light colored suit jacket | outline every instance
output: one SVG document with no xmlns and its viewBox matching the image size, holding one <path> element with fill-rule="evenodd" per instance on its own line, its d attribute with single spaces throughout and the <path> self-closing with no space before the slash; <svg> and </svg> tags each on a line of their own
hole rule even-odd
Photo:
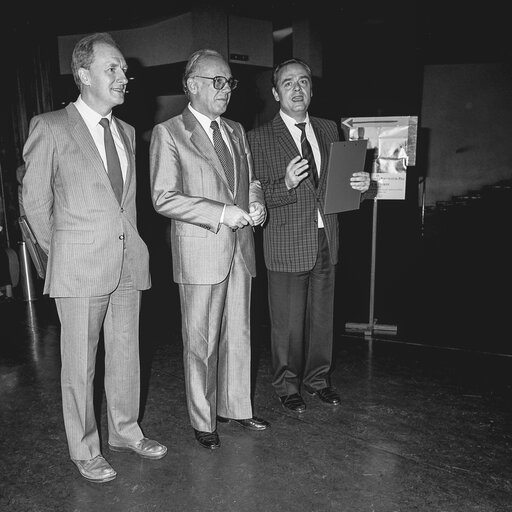
<svg viewBox="0 0 512 512">
<path fill-rule="evenodd" d="M 99 152 L 85 123 L 74 105 L 70 103 L 66 108 L 36 116 L 31 120 L 29 134 L 23 152 L 26 168 L 23 184 L 23 203 L 26 215 L 40 245 L 48 254 L 48 266 L 44 289 L 51 297 L 84 297 L 102 295 L 112 292 L 118 284 L 123 263 L 128 265 L 135 288 L 141 290 L 150 288 L 149 261 L 148 248 L 138 233 L 136 213 L 135 132 L 131 126 L 119 119 L 115 119 L 125 146 L 128 162 L 128 166 L 121 206 L 115 196 Z"/>
<path fill-rule="evenodd" d="M 267 269 L 280 272 L 303 272 L 312 269 L 317 259 L 318 251 L 318 209 L 321 214 L 328 242 L 331 261 L 333 265 L 338 262 L 339 240 L 338 214 L 325 214 L 323 210 L 325 198 L 327 169 L 330 143 L 339 140 L 337 126 L 333 121 L 310 116 L 310 120 L 318 142 L 321 155 L 321 168 L 319 184 L 316 190 L 310 179 L 305 179 L 296 189 L 288 190 L 284 179 L 287 166 L 291 159 L 300 154 L 292 136 L 278 112 L 273 120 L 250 131 L 248 137 L 253 157 L 256 177 L 260 180 L 264 191 L 268 214 L 263 233 L 264 256 Z"/>
<path fill-rule="evenodd" d="M 187 107 L 181 114 L 155 126 L 152 134 L 150 148 L 150 172 L 153 204 L 157 212 L 171 219 L 171 241 L 173 261 L 173 275 L 176 283 L 189 284 L 215 284 L 224 280 L 228 274 L 235 250 L 235 243 L 239 244 L 247 269 L 253 277 L 256 272 L 253 232 L 250 226 L 234 231 L 219 222 L 225 204 L 236 205 L 248 212 L 250 202 L 256 201 L 264 204 L 263 192 L 253 173 L 252 160 L 244 128 L 238 123 L 222 118 L 221 122 L 227 131 L 234 158 L 236 181 L 236 191 L 231 193 L 222 166 L 211 141 L 199 122 Z"/>
</svg>

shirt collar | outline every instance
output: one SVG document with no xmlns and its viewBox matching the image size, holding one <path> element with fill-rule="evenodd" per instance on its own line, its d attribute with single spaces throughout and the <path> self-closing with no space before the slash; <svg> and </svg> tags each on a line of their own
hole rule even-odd
<svg viewBox="0 0 512 512">
<path fill-rule="evenodd" d="M 292 129 L 298 130 L 297 129 L 296 127 L 297 121 L 290 116 L 285 113 L 281 110 L 280 109 L 279 113 L 283 121 L 289 130 L 293 133 Z M 306 116 L 304 121 L 302 121 L 306 123 L 306 128 L 311 125 L 310 124 L 309 114 L 306 111 Z"/>
<path fill-rule="evenodd" d="M 112 110 L 106 116 L 102 116 L 95 111 L 85 103 L 80 94 L 79 96 L 74 104 L 88 125 L 93 126 L 97 125 L 102 118 L 104 117 L 108 118 L 110 123 L 112 120 Z"/>
<path fill-rule="evenodd" d="M 188 107 L 189 109 L 196 118 L 201 125 L 203 127 L 207 134 L 209 133 L 210 127 L 212 121 L 210 118 L 193 108 L 191 104 L 189 102 Z M 216 120 L 220 129 L 221 125 L 221 120 L 220 116 L 215 119 Z"/>
</svg>

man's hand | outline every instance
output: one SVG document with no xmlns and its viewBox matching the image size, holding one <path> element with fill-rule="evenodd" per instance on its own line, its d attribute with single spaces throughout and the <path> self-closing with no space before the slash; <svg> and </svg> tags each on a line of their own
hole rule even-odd
<svg viewBox="0 0 512 512">
<path fill-rule="evenodd" d="M 242 228 L 248 225 L 254 226 L 254 222 L 251 216 L 247 212 L 235 205 L 226 205 L 224 213 L 223 224 L 232 229 L 233 231 L 239 228 Z"/>
<path fill-rule="evenodd" d="M 251 202 L 249 209 L 249 214 L 253 221 L 254 226 L 262 224 L 266 218 L 266 210 L 265 206 L 258 202 Z"/>
<path fill-rule="evenodd" d="M 288 189 L 293 189 L 297 187 L 304 179 L 308 177 L 309 173 L 307 170 L 309 168 L 309 164 L 307 160 L 298 155 L 290 161 L 286 169 L 285 179 L 285 183 Z"/>
<path fill-rule="evenodd" d="M 366 192 L 370 185 L 370 177 L 369 173 L 365 172 L 356 172 L 351 175 L 350 182 L 352 188 L 360 191 L 361 192 Z"/>
</svg>

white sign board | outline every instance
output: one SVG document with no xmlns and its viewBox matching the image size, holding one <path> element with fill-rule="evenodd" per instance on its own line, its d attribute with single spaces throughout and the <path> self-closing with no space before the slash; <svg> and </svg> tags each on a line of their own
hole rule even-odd
<svg viewBox="0 0 512 512">
<path fill-rule="evenodd" d="M 417 116 L 388 116 L 384 117 L 353 117 L 341 119 L 341 126 L 345 133 L 347 140 L 355 140 L 368 139 L 368 150 L 373 151 L 372 180 L 377 183 L 377 199 L 405 199 L 406 179 L 407 167 L 415 165 L 418 121 Z"/>
</svg>

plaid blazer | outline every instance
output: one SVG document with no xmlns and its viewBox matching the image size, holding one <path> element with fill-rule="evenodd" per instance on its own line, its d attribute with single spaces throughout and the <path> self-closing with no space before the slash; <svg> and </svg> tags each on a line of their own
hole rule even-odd
<svg viewBox="0 0 512 512">
<path fill-rule="evenodd" d="M 271 121 L 248 132 L 248 138 L 254 162 L 255 175 L 260 181 L 264 191 L 267 210 L 267 220 L 263 228 L 263 240 L 265 263 L 268 270 L 283 272 L 300 272 L 309 270 L 315 265 L 318 249 L 318 230 L 317 209 L 322 217 L 330 251 L 331 263 L 336 264 L 338 260 L 339 238 L 338 214 L 327 214 L 323 213 L 326 185 L 326 177 L 330 143 L 339 140 L 338 130 L 335 122 L 309 116 L 318 142 L 321 155 L 321 168 L 319 186 L 315 189 L 310 179 L 303 180 L 296 189 L 288 190 L 284 180 L 286 168 L 291 159 L 300 153 L 287 127 L 278 113 Z"/>
</svg>

